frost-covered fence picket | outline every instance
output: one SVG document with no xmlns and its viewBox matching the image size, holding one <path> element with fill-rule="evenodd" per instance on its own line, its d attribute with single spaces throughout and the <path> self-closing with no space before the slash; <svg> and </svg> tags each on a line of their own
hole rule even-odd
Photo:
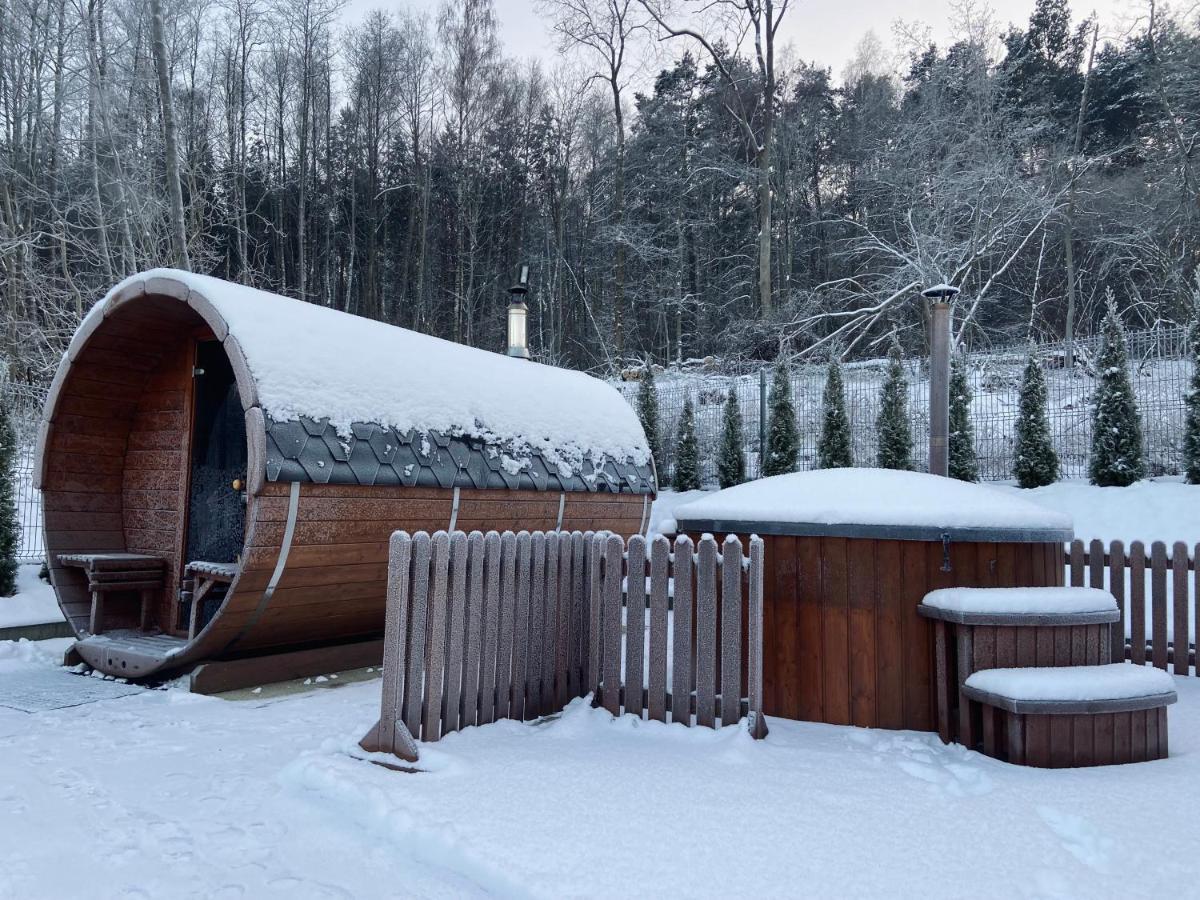
<svg viewBox="0 0 1200 900">
<path fill-rule="evenodd" d="M 572 699 L 592 692 L 609 711 L 712 727 L 749 717 L 752 733 L 760 737 L 767 732 L 762 714 L 762 542 L 754 539 L 747 559 L 736 537 L 720 548 L 711 536 L 694 545 L 688 537 L 677 538 L 673 553 L 666 537 L 655 538 L 649 549 L 641 535 L 630 539 L 628 550 L 621 537 L 606 532 L 398 533 L 391 536 L 380 720 L 361 742 L 364 749 L 394 754 L 410 762 L 418 758 L 417 740 L 435 741 L 451 731 L 504 718 L 528 720 L 562 710 Z"/>
<path fill-rule="evenodd" d="M 749 557 L 744 557 L 741 541 L 731 534 L 720 547 L 710 534 L 695 544 L 686 536 L 677 537 L 672 554 L 669 539 L 660 535 L 648 543 L 641 535 L 630 538 L 622 567 L 622 538 L 610 534 L 604 541 L 604 565 L 592 569 L 591 636 L 588 683 L 597 686 L 596 701 L 614 715 L 625 713 L 661 720 L 712 727 L 725 726 L 747 717 L 753 737 L 765 737 L 766 725 L 762 712 L 762 663 L 763 541 L 752 538 Z"/>
<path fill-rule="evenodd" d="M 1112 629 L 1113 659 L 1127 659 L 1140 666 L 1149 662 L 1155 667 L 1183 675 L 1190 674 L 1196 663 L 1196 625 L 1200 620 L 1200 569 L 1195 564 L 1200 555 L 1200 544 L 1190 548 L 1185 542 L 1174 542 L 1169 549 L 1165 541 L 1152 542 L 1148 552 L 1144 542 L 1134 541 L 1127 547 L 1119 540 L 1106 545 L 1101 540 L 1074 540 L 1066 549 L 1068 583 L 1073 586 L 1087 586 L 1107 589 L 1116 597 L 1122 620 Z"/>
</svg>

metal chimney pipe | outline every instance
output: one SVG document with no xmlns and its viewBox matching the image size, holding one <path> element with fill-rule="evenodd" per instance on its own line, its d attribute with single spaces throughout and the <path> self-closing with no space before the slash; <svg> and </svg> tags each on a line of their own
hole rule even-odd
<svg viewBox="0 0 1200 900">
<path fill-rule="evenodd" d="M 960 291 L 951 285 L 941 284 L 923 291 L 923 296 L 931 301 L 930 334 L 929 458 L 928 471 L 932 474 L 944 476 L 949 475 L 949 384 L 950 352 L 950 302 Z"/>
<path fill-rule="evenodd" d="M 509 290 L 510 299 L 507 311 L 507 346 L 506 355 L 517 358 L 530 359 L 528 347 L 528 326 L 527 321 L 528 313 L 525 297 L 528 292 L 528 281 L 529 269 L 528 265 L 521 265 L 517 281 Z"/>
</svg>

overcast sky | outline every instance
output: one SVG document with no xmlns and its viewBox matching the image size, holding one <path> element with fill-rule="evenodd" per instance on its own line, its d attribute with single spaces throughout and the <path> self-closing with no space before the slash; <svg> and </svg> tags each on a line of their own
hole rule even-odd
<svg viewBox="0 0 1200 900">
<path fill-rule="evenodd" d="M 953 0 L 793 0 L 782 29 L 795 54 L 804 60 L 830 67 L 839 75 L 867 30 L 872 31 L 889 50 L 893 45 L 894 26 L 899 18 L 908 23 L 923 23 L 941 45 L 952 39 Z M 550 64 L 556 56 L 555 42 L 544 20 L 537 14 L 535 0 L 494 0 L 508 54 L 518 57 L 537 57 Z M 1146 4 L 1141 0 L 1079 0 L 1071 5 L 1076 19 L 1095 9 L 1101 18 L 1103 37 L 1118 38 Z M 990 3 L 997 25 L 1026 24 L 1035 0 L 994 0 Z M 401 6 L 434 12 L 442 0 L 351 0 L 347 13 L 352 20 L 371 8 Z"/>
</svg>

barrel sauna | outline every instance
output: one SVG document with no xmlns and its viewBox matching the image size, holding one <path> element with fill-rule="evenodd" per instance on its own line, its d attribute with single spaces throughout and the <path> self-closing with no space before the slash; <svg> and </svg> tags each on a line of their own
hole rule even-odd
<svg viewBox="0 0 1200 900">
<path fill-rule="evenodd" d="M 894 729 L 937 730 L 931 624 L 917 610 L 928 591 L 948 587 L 1062 586 L 1064 579 L 1063 545 L 1073 537 L 1072 519 L 1000 489 L 919 473 L 869 469 L 840 469 L 788 474 L 741 485 L 703 497 L 676 510 L 678 530 L 696 537 L 704 533 L 762 536 L 764 543 L 764 709 L 768 714 L 799 720 Z"/>
<path fill-rule="evenodd" d="M 636 415 L 613 388 L 589 376 L 469 348 L 348 314 L 203 276 L 166 269 L 147 272 L 122 281 L 88 313 L 70 344 L 48 394 L 34 474 L 42 491 L 48 567 L 61 608 L 79 638 L 74 648 L 86 662 L 105 673 L 134 678 L 183 672 L 200 661 L 237 659 L 378 639 L 383 629 L 388 540 L 394 530 L 608 529 L 627 536 L 646 528 L 655 481 L 650 454 Z"/>
</svg>

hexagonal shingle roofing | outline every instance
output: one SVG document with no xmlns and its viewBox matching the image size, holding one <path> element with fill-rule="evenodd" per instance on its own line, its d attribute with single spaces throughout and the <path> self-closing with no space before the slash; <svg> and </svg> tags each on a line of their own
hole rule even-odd
<svg viewBox="0 0 1200 900">
<path fill-rule="evenodd" d="M 547 462 L 537 450 L 519 457 L 509 455 L 504 449 L 475 438 L 422 431 L 403 432 L 373 424 L 355 424 L 349 437 L 340 436 L 331 424 L 305 418 L 289 421 L 266 421 L 266 480 L 368 485 L 393 485 L 450 488 L 457 487 L 482 489 L 628 493 L 641 494 L 654 493 L 654 474 L 650 465 L 609 459 L 599 468 L 586 460 L 580 473 Z"/>
</svg>

